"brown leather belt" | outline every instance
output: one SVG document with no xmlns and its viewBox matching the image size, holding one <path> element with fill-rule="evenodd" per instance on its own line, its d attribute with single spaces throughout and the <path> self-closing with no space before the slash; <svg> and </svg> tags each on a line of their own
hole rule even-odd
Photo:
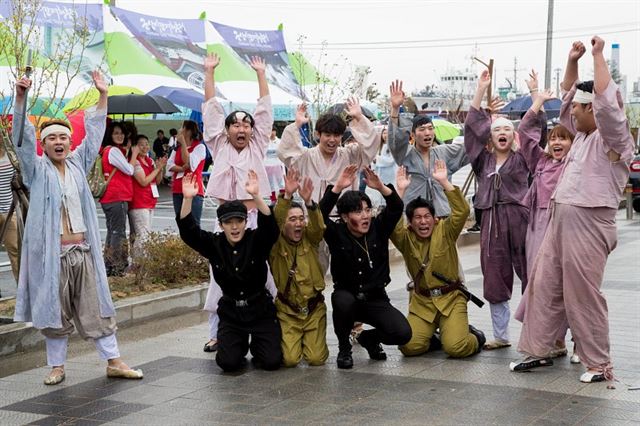
<svg viewBox="0 0 640 426">
<path fill-rule="evenodd" d="M 318 293 L 317 295 L 310 299 L 309 299 L 306 307 L 300 307 L 294 304 L 287 299 L 282 293 L 278 293 L 277 298 L 284 304 L 289 307 L 296 312 L 304 315 L 308 315 L 313 312 L 320 302 L 324 301 L 324 297 L 322 293 Z"/>
<path fill-rule="evenodd" d="M 415 292 L 423 296 L 428 297 L 438 297 L 459 289 L 462 287 L 462 283 L 459 280 L 454 283 L 448 284 L 440 287 L 429 289 L 424 289 L 419 286 L 415 286 Z"/>
</svg>

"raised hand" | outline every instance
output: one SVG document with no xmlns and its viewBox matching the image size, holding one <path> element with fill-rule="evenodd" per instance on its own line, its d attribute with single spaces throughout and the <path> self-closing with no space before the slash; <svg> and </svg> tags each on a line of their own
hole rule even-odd
<svg viewBox="0 0 640 426">
<path fill-rule="evenodd" d="M 396 188 L 399 193 L 402 191 L 402 194 L 408 188 L 411 182 L 411 176 L 407 172 L 406 166 L 399 166 L 396 172 Z"/>
<path fill-rule="evenodd" d="M 363 169 L 365 177 L 364 181 L 369 187 L 376 190 L 381 191 L 384 186 L 385 186 L 377 174 L 368 166 Z"/>
<path fill-rule="evenodd" d="M 107 94 L 108 92 L 108 85 L 105 80 L 102 74 L 99 70 L 96 70 L 92 71 L 92 79 L 95 87 L 101 95 L 102 94 Z"/>
<path fill-rule="evenodd" d="M 311 198 L 313 193 L 314 187 L 311 178 L 305 177 L 303 180 L 302 185 L 299 186 L 298 191 L 299 195 L 304 201 L 306 206 L 311 204 Z"/>
<path fill-rule="evenodd" d="M 492 113 L 496 113 L 502 109 L 505 105 L 505 102 L 498 96 L 496 96 L 491 99 L 491 101 L 487 107 L 488 110 Z"/>
<path fill-rule="evenodd" d="M 446 165 L 445 161 L 441 160 L 435 160 L 434 167 L 434 171 L 433 169 L 432 175 L 435 180 L 440 183 L 448 181 L 448 174 Z"/>
<path fill-rule="evenodd" d="M 196 176 L 192 173 L 188 173 L 183 176 L 182 182 L 182 193 L 184 198 L 194 198 L 198 193 L 199 188 Z"/>
<path fill-rule="evenodd" d="M 295 168 L 291 167 L 288 170 L 285 176 L 284 183 L 284 188 L 286 196 L 289 198 L 297 191 L 300 186 L 300 174 Z"/>
<path fill-rule="evenodd" d="M 255 198 L 259 196 L 259 183 L 258 179 L 257 174 L 254 170 L 249 170 L 246 182 L 245 183 L 245 191 L 250 195 Z"/>
<path fill-rule="evenodd" d="M 478 80 L 478 89 L 481 90 L 485 91 L 487 90 L 491 83 L 491 76 L 488 70 L 483 70 Z"/>
<path fill-rule="evenodd" d="M 349 116 L 353 119 L 357 121 L 363 115 L 361 107 L 357 98 L 351 95 L 346 101 L 346 111 Z"/>
<path fill-rule="evenodd" d="M 569 52 L 569 60 L 574 61 L 578 61 L 583 55 L 586 51 L 586 49 L 583 43 L 579 41 L 575 41 L 577 42 L 573 42 L 572 46 Z"/>
<path fill-rule="evenodd" d="M 205 58 L 204 63 L 204 67 L 207 72 L 211 72 L 219 65 L 220 61 L 220 59 L 216 53 L 215 53 L 210 52 Z"/>
<path fill-rule="evenodd" d="M 538 73 L 533 69 L 532 69 L 529 75 L 529 80 L 525 80 L 529 91 L 532 95 L 538 92 Z"/>
<path fill-rule="evenodd" d="M 250 66 L 258 73 L 264 73 L 266 69 L 266 64 L 265 60 L 261 57 L 257 56 L 252 56 L 250 60 Z"/>
<path fill-rule="evenodd" d="M 21 102 L 25 97 L 26 91 L 31 87 L 32 83 L 32 81 L 26 77 L 22 77 L 21 79 L 16 82 L 16 101 Z"/>
<path fill-rule="evenodd" d="M 308 123 L 310 119 L 309 116 L 307 109 L 307 104 L 303 103 L 299 105 L 298 106 L 296 110 L 295 121 L 296 127 L 301 128 L 304 124 Z"/>
<path fill-rule="evenodd" d="M 592 55 L 601 54 L 602 54 L 605 43 L 603 39 L 598 36 L 594 36 L 591 40 L 592 50 Z"/>
<path fill-rule="evenodd" d="M 543 103 L 547 101 L 555 98 L 555 96 L 553 90 L 549 89 L 542 90 L 544 91 L 539 92 L 538 96 L 542 99 Z"/>
<path fill-rule="evenodd" d="M 344 189 L 352 185 L 355 179 L 358 168 L 356 164 L 350 164 L 344 169 L 334 185 L 334 189 L 339 193 Z"/>
<path fill-rule="evenodd" d="M 158 168 L 162 168 L 165 166 L 166 166 L 168 160 L 167 156 L 163 156 L 159 158 L 158 158 L 156 162 L 156 167 Z"/>
<path fill-rule="evenodd" d="M 405 94 L 402 89 L 404 83 L 400 80 L 396 80 L 390 84 L 390 104 L 393 109 L 399 109 L 403 104 L 405 100 Z"/>
<path fill-rule="evenodd" d="M 138 145 L 135 145 L 130 148 L 131 153 L 131 158 L 137 158 L 140 152 L 140 149 Z"/>
</svg>

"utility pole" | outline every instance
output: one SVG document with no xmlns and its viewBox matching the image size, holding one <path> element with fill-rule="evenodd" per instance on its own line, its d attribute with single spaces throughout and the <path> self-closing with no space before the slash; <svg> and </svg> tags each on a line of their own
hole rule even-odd
<svg viewBox="0 0 640 426">
<path fill-rule="evenodd" d="M 560 82 L 559 77 L 560 79 L 560 74 L 561 68 L 557 68 L 554 70 L 556 74 L 556 91 L 555 93 L 559 98 L 560 94 Z"/>
<path fill-rule="evenodd" d="M 514 71 L 513 82 L 513 90 L 516 95 L 518 91 L 517 88 L 517 74 L 518 70 L 517 65 L 517 57 L 514 57 L 514 66 L 513 73 Z"/>
<path fill-rule="evenodd" d="M 549 88 L 551 84 L 552 55 L 553 24 L 554 0 L 548 0 L 548 16 L 547 27 L 546 48 L 545 71 L 545 81 L 543 89 Z"/>
</svg>

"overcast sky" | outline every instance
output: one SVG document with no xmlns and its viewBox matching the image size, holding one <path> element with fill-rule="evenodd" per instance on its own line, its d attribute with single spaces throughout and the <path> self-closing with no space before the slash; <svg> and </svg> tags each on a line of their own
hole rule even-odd
<svg viewBox="0 0 640 426">
<path fill-rule="evenodd" d="M 303 51 L 316 65 L 321 42 L 327 41 L 327 56 L 321 61 L 326 64 L 341 63 L 341 57 L 346 57 L 352 64 L 371 66 L 370 83 L 377 83 L 383 93 L 387 93 L 389 82 L 395 78 L 404 79 L 406 89 L 413 90 L 436 82 L 440 74 L 451 68 L 468 68 L 474 48 L 481 59 L 495 58 L 497 84 L 504 85 L 504 77 L 513 78 L 514 60 L 517 56 L 518 86 L 522 87 L 527 71 L 533 67 L 539 70 L 543 82 L 547 19 L 547 0 L 486 0 L 482 1 L 404 0 L 263 0 L 176 1 L 172 0 L 117 0 L 117 6 L 142 13 L 179 18 L 197 18 L 201 11 L 206 11 L 208 19 L 228 25 L 253 29 L 274 29 L 283 22 L 288 50 L 297 50 L 299 36 L 305 36 Z M 605 55 L 609 59 L 612 43 L 620 43 L 621 73 L 627 75 L 629 90 L 640 75 L 640 0 L 555 0 L 554 18 L 553 68 L 564 68 L 567 53 L 572 41 L 580 40 L 587 44 L 594 33 L 606 40 Z M 584 79 L 592 77 L 592 61 L 589 49 L 581 61 L 581 75 Z M 555 80 L 551 84 L 555 89 Z"/>
</svg>

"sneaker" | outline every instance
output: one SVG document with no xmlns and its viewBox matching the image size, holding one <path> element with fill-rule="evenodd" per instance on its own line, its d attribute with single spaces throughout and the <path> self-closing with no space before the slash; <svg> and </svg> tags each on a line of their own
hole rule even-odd
<svg viewBox="0 0 640 426">
<path fill-rule="evenodd" d="M 386 360 L 387 356 L 379 342 L 369 342 L 365 340 L 367 334 L 362 333 L 357 339 L 361 346 L 367 350 L 370 359 L 377 360 Z"/>
<path fill-rule="evenodd" d="M 580 376 L 580 381 L 584 383 L 591 383 L 602 382 L 606 380 L 604 374 L 600 373 L 592 373 L 588 371 L 586 372 Z"/>
<path fill-rule="evenodd" d="M 480 230 L 480 225 L 477 223 L 471 227 L 467 229 L 467 232 L 470 233 L 480 233 L 481 229 Z"/>
<path fill-rule="evenodd" d="M 515 372 L 519 372 L 528 371 L 535 368 L 541 367 L 552 366 L 554 361 L 550 358 L 543 358 L 527 357 L 522 360 L 518 362 L 511 362 L 509 366 L 510 370 Z"/>
<path fill-rule="evenodd" d="M 476 352 L 477 354 L 481 351 L 483 347 L 486 342 L 486 338 L 483 332 L 480 330 L 474 327 L 473 325 L 469 324 L 469 332 L 475 336 L 477 338 L 478 342 L 478 348 Z"/>
<path fill-rule="evenodd" d="M 570 363 L 573 364 L 580 364 L 581 362 L 580 357 L 576 354 L 574 352 L 570 358 Z"/>
<path fill-rule="evenodd" d="M 337 356 L 337 365 L 339 369 L 351 369 L 353 366 L 353 360 L 352 356 L 351 349 L 348 349 L 344 350 L 340 350 Z"/>
</svg>

